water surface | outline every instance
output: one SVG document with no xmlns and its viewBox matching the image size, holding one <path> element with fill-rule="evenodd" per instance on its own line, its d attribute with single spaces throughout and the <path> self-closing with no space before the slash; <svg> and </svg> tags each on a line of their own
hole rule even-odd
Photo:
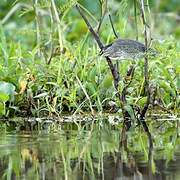
<svg viewBox="0 0 180 180">
<path fill-rule="evenodd" d="M 59 125 L 53 124 L 44 128 L 39 127 L 39 130 L 30 130 L 24 129 L 19 130 L 11 129 L 2 130 L 0 138 L 0 179 L 31 179 L 62 180 L 66 179 L 75 180 L 87 180 L 100 179 L 110 180 L 112 179 L 121 180 L 139 179 L 176 180 L 180 180 L 180 145 L 178 135 L 177 122 L 163 122 L 150 123 L 148 124 L 153 138 L 153 148 L 149 150 L 149 144 L 147 136 L 141 127 L 131 128 L 122 141 L 122 124 L 116 125 L 110 125 L 109 123 L 101 121 L 101 122 L 92 123 L 92 122 L 81 124 L 66 123 Z"/>
</svg>

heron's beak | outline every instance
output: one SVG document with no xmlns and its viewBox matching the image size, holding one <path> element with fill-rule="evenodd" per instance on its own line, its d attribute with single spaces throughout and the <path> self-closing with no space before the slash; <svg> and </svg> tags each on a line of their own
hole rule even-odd
<svg viewBox="0 0 180 180">
<path fill-rule="evenodd" d="M 103 54 L 103 50 L 100 50 L 99 55 L 101 56 Z"/>
</svg>

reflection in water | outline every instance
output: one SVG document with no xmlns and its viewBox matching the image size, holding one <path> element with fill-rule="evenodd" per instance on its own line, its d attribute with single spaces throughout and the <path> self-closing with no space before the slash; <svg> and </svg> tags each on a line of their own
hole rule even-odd
<svg viewBox="0 0 180 180">
<path fill-rule="evenodd" d="M 94 123 L 87 125 L 78 125 L 78 131 L 76 125 L 72 124 L 64 125 L 59 128 L 52 125 L 49 131 L 21 131 L 20 133 L 6 132 L 2 133 L 0 139 L 0 179 L 64 179 L 76 180 L 87 179 L 91 180 L 96 179 L 114 180 L 147 179 L 169 179 L 176 180 L 180 179 L 180 150 L 179 141 L 174 123 L 167 122 L 157 129 L 153 124 L 149 124 L 149 127 L 152 134 L 154 147 L 152 145 L 152 138 L 146 133 L 144 133 L 142 128 L 138 127 L 127 132 L 124 131 L 119 127 L 112 126 L 106 123 Z"/>
</svg>

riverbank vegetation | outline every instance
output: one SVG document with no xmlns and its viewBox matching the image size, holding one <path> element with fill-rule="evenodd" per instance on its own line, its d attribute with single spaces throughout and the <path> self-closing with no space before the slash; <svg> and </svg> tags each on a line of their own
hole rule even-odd
<svg viewBox="0 0 180 180">
<path fill-rule="evenodd" d="M 0 2 L 0 7 L 1 11 L 0 16 L 1 21 L 0 28 L 0 115 L 4 117 L 21 116 L 29 116 L 42 117 L 48 115 L 53 115 L 58 116 L 67 112 L 73 114 L 88 112 L 94 113 L 99 112 L 122 112 L 118 109 L 120 105 L 115 92 L 111 73 L 104 58 L 99 56 L 99 50 L 96 44 L 82 19 L 75 8 L 75 1 L 47 1 L 41 0 L 37 1 L 18 1 Z M 179 93 L 180 85 L 180 56 L 179 51 L 180 45 L 178 41 L 180 36 L 178 6 L 178 1 L 169 2 L 165 1 L 155 2 L 157 1 L 147 1 L 148 6 L 145 6 L 146 16 L 148 20 L 152 39 L 150 46 L 158 52 L 157 56 L 149 59 L 149 81 L 153 91 L 149 112 L 152 110 L 167 112 L 177 116 L 180 103 Z M 143 43 L 144 41 L 144 26 L 142 22 L 141 13 L 139 6 L 138 1 L 130 2 L 125 0 L 119 1 L 114 0 L 107 5 L 112 18 L 114 26 L 120 38 L 137 39 Z M 144 89 L 144 59 L 140 59 L 137 63 L 132 81 L 128 86 L 126 95 L 127 107 L 129 113 L 133 118 L 132 106 L 142 110 L 147 100 L 147 96 Z M 99 19 L 102 15 L 105 1 L 94 1 L 94 4 L 89 1 L 80 1 L 81 6 L 84 10 L 94 28 L 97 30 Z M 113 41 L 115 37 L 109 20 L 107 12 L 102 23 L 99 34 L 105 45 Z M 119 67 L 121 78 L 119 85 L 119 89 L 121 92 L 126 85 L 125 80 L 130 61 L 121 61 Z"/>
<path fill-rule="evenodd" d="M 135 0 L 131 1 L 125 0 L 72 0 L 1 0 L 0 5 L 0 129 L 1 133 L 0 140 L 0 179 L 128 179 L 180 179 L 179 133 L 180 89 L 180 17 L 179 0 Z M 130 60 L 114 61 L 107 57 L 101 57 L 100 52 L 101 46 L 107 45 L 118 38 L 137 40 L 145 45 L 144 56 L 135 62 Z M 149 48 L 153 53 L 153 57 L 148 54 Z M 96 44 L 98 37 L 103 42 Z"/>
</svg>

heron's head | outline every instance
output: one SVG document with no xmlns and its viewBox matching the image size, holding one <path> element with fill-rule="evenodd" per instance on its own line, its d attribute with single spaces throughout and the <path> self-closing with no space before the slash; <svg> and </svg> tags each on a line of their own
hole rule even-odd
<svg viewBox="0 0 180 180">
<path fill-rule="evenodd" d="M 107 49 L 108 48 L 112 46 L 112 42 L 111 44 L 109 44 L 102 48 L 99 53 L 100 56 L 104 54 L 104 53 Z"/>
</svg>

